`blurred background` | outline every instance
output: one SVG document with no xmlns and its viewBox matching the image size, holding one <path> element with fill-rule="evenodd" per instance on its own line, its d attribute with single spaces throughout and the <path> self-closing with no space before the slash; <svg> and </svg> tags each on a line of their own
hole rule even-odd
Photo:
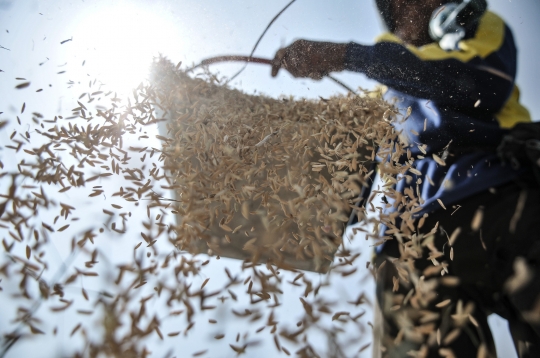
<svg viewBox="0 0 540 358">
<path fill-rule="evenodd" d="M 160 54 L 185 68 L 212 56 L 233 54 L 247 55 L 270 20 L 286 5 L 289 1 L 219 0 L 167 0 L 145 1 L 141 0 L 77 1 L 0 0 L 0 119 L 9 120 L 11 126 L 16 126 L 15 120 L 24 102 L 28 113 L 37 112 L 49 118 L 68 112 L 74 107 L 80 94 L 91 88 L 110 89 L 122 96 L 130 95 L 132 89 L 148 79 L 148 69 L 153 57 Z M 273 25 L 259 45 L 254 56 L 271 58 L 279 48 L 301 38 L 316 40 L 370 44 L 383 29 L 372 0 L 297 0 Z M 521 89 L 523 104 L 531 111 L 533 119 L 540 119 L 540 101 L 536 98 L 540 77 L 538 66 L 540 26 L 540 3 L 536 0 L 489 0 L 489 7 L 505 19 L 513 31 L 519 51 L 517 82 Z M 317 81 L 295 79 L 282 70 L 276 78 L 270 78 L 270 67 L 251 63 L 230 85 L 248 93 L 261 93 L 275 97 L 282 95 L 311 98 L 325 97 L 346 92 L 328 79 Z M 79 317 L 67 313 L 58 318 L 51 318 L 50 326 L 59 326 L 59 334 L 52 340 L 50 336 L 36 337 L 14 346 L 6 357 L 53 357 L 70 355 L 70 342 L 81 343 L 69 335 Z M 202 328 L 192 332 L 188 340 L 176 343 L 169 339 L 166 349 L 156 339 L 155 356 L 164 356 L 172 346 L 172 356 L 196 352 L 207 345 L 209 332 Z M 354 286 L 362 286 L 366 292 L 373 292 L 373 286 L 368 270 L 364 270 L 348 283 L 332 281 L 336 299 L 355 300 Z M 494 316 L 490 320 L 501 357 L 516 356 L 504 321 Z M 354 73 L 342 73 L 334 75 L 350 87 L 369 89 L 376 84 L 362 75 Z M 124 240 L 111 233 L 100 241 L 117 260 L 122 260 Z M 1 334 L 10 321 L 9 306 L 12 301 L 7 288 L 0 295 L 3 313 L 0 317 Z M 227 64 L 212 65 L 211 70 L 225 77 L 234 74 L 243 64 Z M 55 242 L 58 262 L 64 262 L 69 254 L 69 240 Z M 222 275 L 224 266 L 239 267 L 238 261 L 224 259 L 213 263 L 211 268 Z M 0 158 L 7 168 L 14 167 L 21 158 L 1 151 Z M 257 355 L 271 357 L 274 353 L 266 348 L 274 343 L 266 338 L 256 349 Z M 298 292 L 285 293 L 295 301 L 284 308 L 284 315 L 291 314 L 298 306 Z M 233 317 L 224 316 L 222 330 L 235 330 L 240 325 Z M 357 238 L 355 243 L 369 261 L 370 243 Z M 100 207 L 95 213 L 90 206 L 82 219 L 90 225 L 93 218 L 102 215 Z M 222 357 L 236 356 L 232 351 L 217 350 L 207 355 Z M 25 90 L 16 90 L 15 86 L 22 82 L 16 78 L 24 78 L 32 83 Z M 7 142 L 12 131 L 9 127 L 0 131 L 0 140 Z M 86 199 L 73 195 L 66 199 L 84 206 Z M 371 342 L 371 332 L 366 330 L 363 341 Z M 313 274 L 313 280 L 323 281 L 324 277 Z M 367 348 L 360 356 L 369 357 L 371 353 Z M 8 236 L 4 229 L 0 229 L 0 236 Z M 367 307 L 367 320 L 371 320 L 371 313 Z M 148 133 L 157 133 L 157 129 L 149 128 Z"/>
</svg>

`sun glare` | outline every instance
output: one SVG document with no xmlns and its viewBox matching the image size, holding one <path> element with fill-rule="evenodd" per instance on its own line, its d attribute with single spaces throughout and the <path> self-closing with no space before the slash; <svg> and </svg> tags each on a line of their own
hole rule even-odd
<svg viewBox="0 0 540 358">
<path fill-rule="evenodd" d="M 167 43 L 171 41 L 176 29 L 164 17 L 145 8 L 125 3 L 121 5 L 104 5 L 91 12 L 86 12 L 78 24 L 73 36 L 73 44 L 79 58 L 84 56 L 85 66 L 81 70 L 102 82 L 110 89 L 120 94 L 127 94 L 147 77 L 152 58 L 160 53 L 167 53 Z"/>
</svg>

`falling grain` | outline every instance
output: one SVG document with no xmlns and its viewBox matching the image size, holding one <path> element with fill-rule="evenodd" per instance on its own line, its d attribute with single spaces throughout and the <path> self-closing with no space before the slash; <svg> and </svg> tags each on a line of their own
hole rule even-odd
<svg viewBox="0 0 540 358">
<path fill-rule="evenodd" d="M 74 335 L 80 328 L 82 324 L 80 323 L 76 325 L 72 330 L 70 334 L 70 337 Z"/>
<path fill-rule="evenodd" d="M 476 211 L 471 223 L 471 229 L 474 231 L 478 231 L 480 228 L 482 224 L 483 218 L 483 213 L 484 209 L 481 205 Z"/>
<path fill-rule="evenodd" d="M 437 201 L 444 210 L 446 210 L 446 208 L 443 203 L 441 199 L 437 199 Z"/>
<path fill-rule="evenodd" d="M 210 279 L 211 278 L 206 278 L 203 283 L 202 282 L 201 289 L 202 289 L 204 288 Z"/>
<path fill-rule="evenodd" d="M 74 313 L 93 316 L 71 331 L 98 355 L 120 355 L 127 350 L 136 357 L 148 355 L 149 342 L 164 339 L 160 326 L 166 318 L 174 329 L 160 345 L 181 343 L 190 339 L 191 328 L 207 319 L 209 324 L 228 324 L 223 313 L 233 313 L 243 329 L 230 348 L 238 355 L 246 353 L 255 342 L 250 335 L 267 329 L 280 353 L 291 355 L 282 343 L 294 344 L 299 356 L 325 356 L 300 341 L 318 329 L 323 317 L 332 318 L 332 331 L 339 349 L 343 330 L 365 330 L 361 312 L 349 313 L 346 307 L 335 309 L 327 294 L 335 289 L 335 281 L 356 280 L 365 257 L 347 247 L 343 235 L 346 222 L 364 183 L 375 173 L 365 160 L 375 160 L 379 153 L 407 153 L 392 126 L 396 110 L 379 99 L 349 95 L 317 100 L 274 99 L 261 95 L 249 95 L 222 85 L 218 77 L 191 77 L 177 67 L 162 61 L 157 64 L 158 77 L 150 86 L 140 85 L 127 100 L 112 92 L 102 93 L 99 79 L 90 78 L 87 89 L 71 107 L 73 112 L 50 118 L 34 115 L 34 126 L 14 132 L 9 148 L 23 154 L 14 182 L 30 186 L 25 189 L 16 185 L 2 193 L 2 225 L 8 226 L 3 244 L 7 254 L 27 252 L 26 257 L 13 257 L 13 267 L 0 266 L 3 286 L 8 279 L 4 273 L 11 272 L 10 286 L 22 297 L 31 297 L 22 283 L 38 277 L 42 301 L 55 302 L 49 310 L 60 317 Z M 60 282 L 51 281 L 48 249 L 64 243 L 71 255 L 65 260 Z M 391 185 L 398 175 L 422 174 L 414 167 L 412 154 L 406 166 L 392 161 L 379 170 Z M 219 276 L 206 288 L 220 257 L 230 257 L 232 249 L 242 260 L 242 268 L 227 270 L 225 281 Z M 279 314 L 289 285 L 299 290 L 302 310 L 293 315 Z M 401 200 L 406 225 L 413 226 L 412 216 L 419 206 L 413 191 Z M 411 288 L 405 299 L 391 305 L 393 309 L 408 308 L 422 300 L 421 292 Z M 391 261 L 400 274 L 393 278 L 393 289 L 398 292 L 415 276 Z M 167 116 L 167 132 L 155 137 L 162 143 L 156 146 L 148 128 Z M 59 198 L 87 196 L 88 206 L 58 203 Z M 369 303 L 362 286 L 355 285 L 355 307 Z M 325 272 L 329 284 L 313 281 L 305 270 Z M 121 255 L 111 249 L 119 236 L 128 240 Z M 395 231 L 406 242 L 419 242 L 408 229 Z M 103 336 L 91 341 L 87 336 L 95 321 Z M 226 347 L 225 332 L 207 335 Z M 389 185 L 379 189 L 384 197 L 396 197 Z M 20 311 L 22 315 L 39 319 L 40 312 Z M 146 247 L 130 234 L 140 232 Z M 195 350 L 204 348 L 204 342 L 192 341 Z M 449 277 L 441 277 L 441 283 L 458 284 Z M 169 314 L 159 318 L 157 312 L 165 306 Z M 136 144 L 128 143 L 128 133 L 134 136 Z M 31 333 L 42 333 L 37 322 Z M 421 153 L 428 152 L 426 146 L 418 143 Z M 193 356 L 206 354 L 207 350 L 198 350 Z M 374 271 L 384 272 L 385 262 Z M 47 144 L 41 146 L 36 138 L 43 138 Z M 81 295 L 73 294 L 75 286 L 80 288 Z M 18 124 L 25 124 L 25 118 L 17 118 Z M 379 226 L 381 218 L 369 222 Z"/>
<path fill-rule="evenodd" d="M 441 158 L 438 155 L 434 154 L 432 156 L 435 161 L 436 162 L 440 165 L 442 166 L 446 166 L 446 162 Z"/>
<path fill-rule="evenodd" d="M 448 241 L 450 246 L 454 246 L 454 244 L 458 236 L 460 235 L 461 231 L 461 227 L 457 227 L 452 233 Z"/>
<path fill-rule="evenodd" d="M 442 301 L 437 304 L 436 303 L 436 307 L 441 308 L 446 306 L 451 303 L 451 300 L 449 299 L 445 299 L 447 300 Z"/>
<path fill-rule="evenodd" d="M 471 322 L 475 327 L 479 327 L 479 325 L 475 318 L 470 314 L 469 313 L 468 317 Z"/>
<path fill-rule="evenodd" d="M 14 88 L 18 89 L 22 89 L 26 88 L 30 86 L 31 82 L 26 82 L 19 84 Z"/>
</svg>

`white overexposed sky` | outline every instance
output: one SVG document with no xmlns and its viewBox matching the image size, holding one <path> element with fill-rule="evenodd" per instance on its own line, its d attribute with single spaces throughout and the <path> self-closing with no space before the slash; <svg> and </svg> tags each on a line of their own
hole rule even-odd
<svg viewBox="0 0 540 358">
<path fill-rule="evenodd" d="M 221 0 L 83 0 L 0 0 L 0 113 L 0 119 L 8 119 L 12 123 L 24 102 L 29 111 L 43 113 L 47 118 L 63 113 L 76 106 L 77 97 L 95 80 L 119 91 L 127 93 L 148 77 L 148 65 L 159 52 L 176 63 L 180 61 L 189 66 L 211 56 L 233 54 L 248 55 L 259 36 L 272 18 L 289 1 Z M 383 30 L 372 0 L 297 0 L 273 25 L 255 52 L 255 56 L 271 58 L 279 48 L 301 38 L 339 42 L 373 43 L 375 36 Z M 540 80 L 538 39 L 540 35 L 540 0 L 490 0 L 488 6 L 507 21 L 514 33 L 519 52 L 517 83 L 521 89 L 523 103 L 529 108 L 534 119 L 540 119 L 540 102 L 536 97 Z M 345 91 L 330 80 L 315 81 L 293 78 L 283 70 L 276 78 L 270 78 L 270 68 L 252 63 L 231 85 L 249 93 L 258 92 L 272 96 L 287 95 L 312 98 L 325 97 Z M 64 317 L 64 339 L 52 343 L 44 339 L 35 339 L 34 344 L 17 346 L 11 352 L 11 357 L 29 356 L 43 345 L 48 345 L 50 352 L 32 356 L 55 356 L 69 340 L 69 332 L 74 326 Z M 501 356 L 511 357 L 515 354 L 501 320 L 492 319 Z M 335 75 L 351 87 L 371 88 L 375 83 L 356 73 L 341 73 Z M 232 75 L 242 64 L 219 64 L 211 67 L 223 75 Z M 351 289 L 344 283 L 336 283 L 336 297 L 351 299 Z M 32 81 L 28 90 L 16 91 L 17 76 Z M 111 236 L 107 244 L 113 252 L 122 252 L 122 242 Z M 22 158 L 14 158 L 0 151 L 0 158 L 8 168 Z M 207 338 L 207 333 L 199 330 L 190 341 L 194 344 Z M 0 131 L 0 140 L 7 141 L 12 129 Z M 67 251 L 58 243 L 60 261 L 66 257 Z M 373 290 L 373 282 L 357 281 L 368 290 Z M 219 270 L 232 260 L 215 263 L 215 270 Z M 257 351 L 260 356 L 273 356 L 263 347 Z M 197 350 L 188 346 L 181 349 L 190 354 Z M 6 299 L 0 291 L 0 302 L 6 303 Z M 86 220 L 94 215 L 89 208 Z M 8 320 L 0 317 L 0 327 Z M 71 196 L 71 201 L 84 200 Z M 369 245 L 362 244 L 368 252 Z M 233 355 L 222 352 L 224 357 Z"/>
<path fill-rule="evenodd" d="M 182 61 L 186 64 L 197 63 L 204 58 L 226 54 L 248 54 L 269 21 L 289 1 L 167 1 L 121 0 L 99 1 L 48 1 L 26 0 L 18 1 L 0 0 L 0 13 L 3 29 L 0 35 L 0 45 L 10 49 L 0 52 L 0 63 L 6 79 L 13 82 L 13 71 L 44 75 L 48 68 L 65 64 L 66 78 L 78 75 L 90 74 L 117 86 L 121 83 L 126 89 L 146 78 L 146 65 L 156 53 L 161 53 L 175 62 Z M 273 24 L 254 55 L 271 59 L 278 48 L 300 38 L 341 42 L 355 41 L 369 45 L 381 31 L 381 23 L 371 0 L 298 0 Z M 540 119 L 540 103 L 535 99 L 536 87 L 540 80 L 536 62 L 539 55 L 537 36 L 540 32 L 537 16 L 540 12 L 540 2 L 533 0 L 491 0 L 488 6 L 506 20 L 514 32 L 519 51 L 518 84 L 521 88 L 523 102 L 531 111 L 533 118 Z M 317 81 L 294 79 L 283 70 L 276 79 L 270 78 L 267 66 L 251 64 L 233 84 L 247 92 L 258 91 L 274 96 L 281 94 L 315 98 L 344 91 L 328 79 Z M 352 87 L 370 88 L 374 85 L 361 74 L 343 73 L 337 76 Z M 211 68 L 226 75 L 234 73 L 242 64 L 219 64 Z M 59 45 L 61 41 L 72 37 L 74 41 Z M 6 92 L 1 92 L 4 102 L 8 97 Z M 48 57 L 49 61 L 41 66 L 37 66 Z M 6 83 L 5 89 L 13 88 Z"/>
</svg>

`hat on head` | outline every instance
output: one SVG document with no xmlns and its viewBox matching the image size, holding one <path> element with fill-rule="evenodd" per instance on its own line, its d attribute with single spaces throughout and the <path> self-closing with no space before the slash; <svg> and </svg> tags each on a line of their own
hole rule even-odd
<svg viewBox="0 0 540 358">
<path fill-rule="evenodd" d="M 469 28 L 470 26 L 474 25 L 487 9 L 487 0 L 470 0 L 465 9 L 458 15 L 457 20 L 458 23 L 465 28 Z M 395 23 L 395 13 L 393 15 L 392 2 L 396 0 L 375 0 L 378 10 L 388 30 L 393 33 L 396 29 Z M 456 0 L 452 2 L 458 5 L 465 1 L 463 0 Z M 424 0 L 405 0 L 408 2 L 418 2 Z"/>
</svg>

